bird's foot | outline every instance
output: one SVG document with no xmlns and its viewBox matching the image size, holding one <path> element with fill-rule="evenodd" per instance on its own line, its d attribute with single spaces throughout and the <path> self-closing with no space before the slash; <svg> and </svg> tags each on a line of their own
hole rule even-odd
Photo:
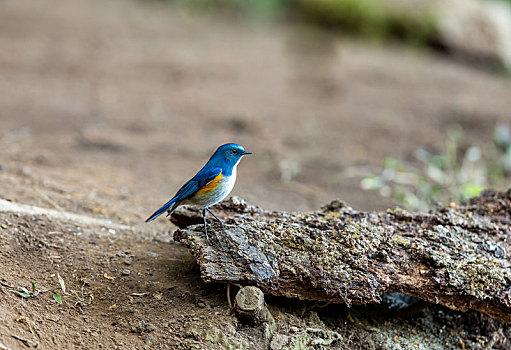
<svg viewBox="0 0 511 350">
<path fill-rule="evenodd" d="M 207 231 L 207 227 L 205 227 L 205 231 L 206 243 L 209 244 L 209 237 Z"/>
</svg>

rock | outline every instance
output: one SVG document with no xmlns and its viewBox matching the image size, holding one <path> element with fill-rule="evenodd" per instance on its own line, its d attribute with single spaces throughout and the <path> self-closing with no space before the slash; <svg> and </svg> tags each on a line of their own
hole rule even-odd
<svg viewBox="0 0 511 350">
<path fill-rule="evenodd" d="M 121 275 L 123 276 L 127 276 L 131 274 L 129 273 L 131 273 L 129 269 L 124 269 L 121 271 Z"/>
<path fill-rule="evenodd" d="M 150 333 L 156 330 L 156 326 L 150 323 L 146 323 L 146 322 L 142 320 L 138 322 L 137 322 L 130 327 L 130 331 L 133 333 L 142 334 L 140 333 L 146 332 Z"/>
<path fill-rule="evenodd" d="M 145 331 L 150 332 L 152 332 L 156 330 L 156 326 L 150 323 L 146 323 L 144 326 Z"/>
<path fill-rule="evenodd" d="M 198 262 L 203 280 L 207 282 L 249 283 L 272 295 L 326 302 L 344 303 L 349 305 L 381 303 L 384 292 L 399 292 L 461 311 L 474 309 L 506 322 L 511 322 L 511 275 L 510 262 L 503 249 L 496 256 L 494 247 L 506 247 L 511 217 L 511 189 L 506 192 L 484 191 L 477 197 L 455 209 L 439 207 L 428 213 L 412 213 L 399 209 L 368 213 L 356 211 L 347 206 L 332 210 L 327 209 L 305 214 L 264 211 L 260 213 L 238 215 L 235 221 L 218 228 L 208 244 L 204 241 L 203 227 L 193 226 L 175 231 L 176 238 L 190 248 Z M 264 305 L 262 292 L 245 287 L 236 298 L 238 316 L 246 322 L 259 322 L 255 315 Z"/>
<path fill-rule="evenodd" d="M 281 334 L 275 334 L 272 339 L 271 343 L 270 344 L 270 350 L 280 350 L 284 348 L 289 342 L 289 336 L 288 336 Z"/>
<path fill-rule="evenodd" d="M 28 167 L 25 166 L 20 169 L 20 174 L 24 176 L 29 177 L 32 175 L 31 171 L 32 170 Z"/>
<path fill-rule="evenodd" d="M 511 6 L 504 1 L 490 0 L 403 0 L 384 0 L 386 7 L 409 18 L 431 17 L 435 28 L 437 39 L 449 52 L 473 58 L 497 63 L 511 69 Z"/>
<path fill-rule="evenodd" d="M 444 0 L 436 2 L 438 18 L 438 27 L 440 39 L 445 46 L 455 50 L 478 58 L 491 59 L 511 69 L 511 5 L 502 1 L 460 0 Z"/>
<path fill-rule="evenodd" d="M 169 243 L 173 241 L 173 240 L 171 235 L 156 235 L 154 238 L 155 241 L 162 243 Z"/>
<path fill-rule="evenodd" d="M 135 324 L 130 327 L 130 331 L 133 333 L 135 333 L 139 334 L 143 332 L 144 328 L 144 326 L 142 322 L 141 321 Z"/>
</svg>

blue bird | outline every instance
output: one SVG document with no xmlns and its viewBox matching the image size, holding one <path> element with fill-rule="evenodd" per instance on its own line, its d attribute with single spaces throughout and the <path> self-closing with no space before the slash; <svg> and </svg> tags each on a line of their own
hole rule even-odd
<svg viewBox="0 0 511 350">
<path fill-rule="evenodd" d="M 206 210 L 217 220 L 223 225 L 223 223 L 209 208 L 223 200 L 233 189 L 236 179 L 237 166 L 243 156 L 253 153 L 247 151 L 240 145 L 233 143 L 228 143 L 219 147 L 200 171 L 191 179 L 183 185 L 171 199 L 149 217 L 145 222 L 149 222 L 155 219 L 167 210 L 167 216 L 171 215 L 180 205 L 185 204 L 193 205 L 202 209 L 206 239 L 209 243 L 207 232 Z"/>
</svg>

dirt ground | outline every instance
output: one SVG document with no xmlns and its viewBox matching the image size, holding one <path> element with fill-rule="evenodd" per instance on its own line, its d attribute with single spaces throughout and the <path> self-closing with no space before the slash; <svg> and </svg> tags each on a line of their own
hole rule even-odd
<svg viewBox="0 0 511 350">
<path fill-rule="evenodd" d="M 0 197 L 0 210 L 0 349 L 135 348 L 176 349 L 264 348 L 264 331 L 240 324 L 229 311 L 223 285 L 204 285 L 192 256 L 170 237 L 175 227 L 163 219 L 147 225 L 142 222 L 202 165 L 218 144 L 236 141 L 255 154 L 241 161 L 235 194 L 268 209 L 308 211 L 338 197 L 363 210 L 382 209 L 395 204 L 359 188 L 360 178 L 344 177 L 346 168 L 365 169 L 378 166 L 386 155 L 408 160 L 417 146 L 441 149 L 448 125 L 462 124 L 470 144 L 488 147 L 495 124 L 511 121 L 511 81 L 440 55 L 389 44 L 366 44 L 349 39 L 342 39 L 293 24 L 271 24 L 194 13 L 162 2 L 143 1 L 57 0 L 46 2 L 4 0 L 0 4 Z M 336 332 L 331 348 L 404 349 L 460 348 L 511 347 L 509 328 L 476 313 L 460 314 L 432 306 L 414 321 L 372 320 L 364 309 L 347 309 L 341 306 L 313 310 L 308 303 L 269 299 L 281 335 L 290 339 L 313 328 Z M 20 286 L 29 287 L 33 279 L 41 294 L 24 300 L 8 290 Z M 60 306 L 53 300 L 53 291 L 60 289 L 58 274 L 67 287 Z"/>
</svg>

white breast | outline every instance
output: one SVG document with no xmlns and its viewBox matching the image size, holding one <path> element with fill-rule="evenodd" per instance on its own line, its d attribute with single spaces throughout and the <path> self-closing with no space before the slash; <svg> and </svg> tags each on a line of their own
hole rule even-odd
<svg viewBox="0 0 511 350">
<path fill-rule="evenodd" d="M 188 200 L 182 204 L 191 204 L 201 208 L 206 208 L 214 205 L 218 203 L 228 196 L 232 190 L 235 184 L 236 180 L 237 168 L 236 170 L 237 163 L 236 166 L 233 168 L 231 176 L 227 176 L 223 177 L 219 185 L 213 191 L 203 194 L 194 196 Z"/>
<path fill-rule="evenodd" d="M 226 192 L 225 197 L 231 192 L 234 186 L 236 181 L 237 171 L 237 164 L 236 164 L 232 171 L 232 173 L 230 177 L 226 180 Z"/>
</svg>

